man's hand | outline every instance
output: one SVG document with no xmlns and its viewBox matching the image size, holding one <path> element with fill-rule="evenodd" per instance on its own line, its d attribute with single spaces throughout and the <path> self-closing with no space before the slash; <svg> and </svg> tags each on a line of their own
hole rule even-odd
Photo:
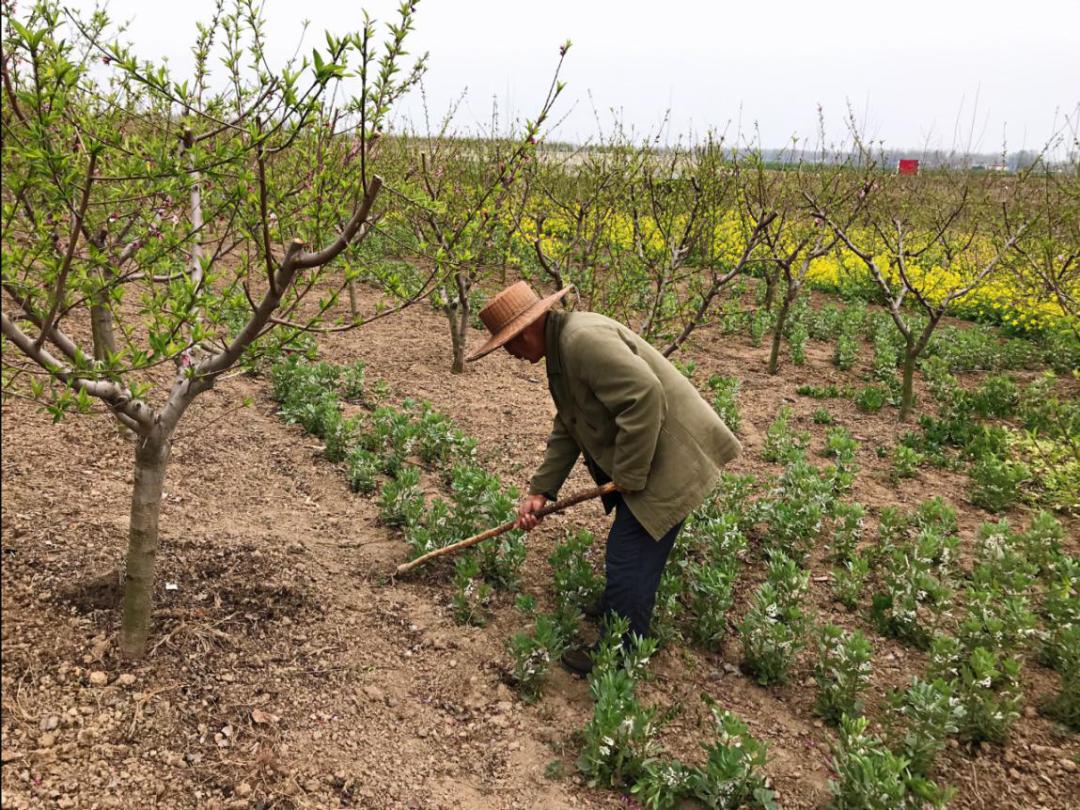
<svg viewBox="0 0 1080 810">
<path fill-rule="evenodd" d="M 518 509 L 518 519 L 514 527 L 530 531 L 534 528 L 541 522 L 543 518 L 537 518 L 535 513 L 544 507 L 548 501 L 547 497 L 541 494 L 527 495 L 520 503 Z"/>
</svg>

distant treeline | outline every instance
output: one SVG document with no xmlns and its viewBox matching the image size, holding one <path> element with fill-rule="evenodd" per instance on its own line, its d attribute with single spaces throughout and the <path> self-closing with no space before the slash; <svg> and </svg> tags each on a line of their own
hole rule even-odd
<svg viewBox="0 0 1080 810">
<path fill-rule="evenodd" d="M 897 149 L 875 150 L 872 155 L 883 165 L 895 165 L 900 159 L 917 159 L 923 169 L 968 168 L 1013 172 L 1030 167 L 1039 159 L 1040 153 L 1033 150 L 1019 150 L 1006 153 L 975 152 L 971 153 L 914 148 L 910 149 Z M 835 162 L 851 157 L 854 153 L 846 154 L 827 149 L 824 162 L 820 150 L 811 149 L 799 150 L 762 148 L 758 154 L 769 168 L 780 169 L 800 163 Z M 555 152 L 571 152 L 583 149 L 602 151 L 606 148 L 602 145 L 585 147 L 575 143 L 547 141 L 542 148 Z M 1051 167 L 1075 165 L 1077 156 L 1071 154 L 1061 161 L 1047 160 Z M 664 147 L 658 147 L 657 152 L 667 151 Z"/>
</svg>

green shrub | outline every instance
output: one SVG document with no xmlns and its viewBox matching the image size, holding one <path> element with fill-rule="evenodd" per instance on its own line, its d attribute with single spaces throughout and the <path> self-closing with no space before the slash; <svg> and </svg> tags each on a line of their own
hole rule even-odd
<svg viewBox="0 0 1080 810">
<path fill-rule="evenodd" d="M 696 371 L 697 366 L 696 362 L 692 360 L 682 361 L 676 359 L 671 362 L 681 374 L 688 379 L 692 379 Z"/>
<path fill-rule="evenodd" d="M 956 696 L 954 683 L 940 678 L 927 682 L 916 677 L 905 692 L 893 692 L 889 694 L 889 701 L 893 715 L 897 747 L 909 761 L 912 772 L 921 776 L 930 776 L 937 756 L 946 746 L 949 738 L 958 732 L 962 709 Z"/>
<path fill-rule="evenodd" d="M 736 398 L 740 385 L 738 378 L 714 375 L 709 378 L 707 384 L 713 393 L 712 406 L 717 413 L 732 432 L 738 432 L 741 422 L 738 410 Z"/>
<path fill-rule="evenodd" d="M 452 582 L 454 590 L 452 601 L 454 618 L 458 623 L 479 626 L 485 625 L 489 618 L 489 607 L 493 592 L 491 586 L 480 577 L 480 564 L 476 556 L 470 553 L 458 559 L 455 566 L 455 574 Z"/>
<path fill-rule="evenodd" d="M 824 453 L 826 456 L 833 457 L 846 461 L 852 460 L 857 452 L 859 445 L 848 429 L 842 426 L 837 426 L 826 430 Z"/>
<path fill-rule="evenodd" d="M 814 672 L 817 688 L 816 710 L 829 724 L 837 725 L 843 715 L 855 716 L 861 713 L 863 705 L 859 695 L 868 687 L 871 668 L 872 647 L 866 637 L 858 630 L 848 634 L 836 625 L 829 624 L 819 629 L 818 637 L 818 660 Z"/>
<path fill-rule="evenodd" d="M 970 584 L 964 595 L 965 613 L 956 634 L 967 649 L 982 646 L 993 651 L 1013 652 L 1025 649 L 1034 635 L 1035 617 L 1030 608 L 1030 594 L 1038 568 L 1026 559 L 1021 541 L 1011 530 L 1006 520 L 996 524 L 983 524 L 978 529 L 975 547 L 975 558 Z"/>
<path fill-rule="evenodd" d="M 834 385 L 815 386 L 817 385 L 804 384 L 799 386 L 796 390 L 797 394 L 810 397 L 816 399 L 836 398 L 841 396 L 841 391 Z"/>
<path fill-rule="evenodd" d="M 343 418 L 337 413 L 336 418 L 330 417 L 324 425 L 324 454 L 328 461 L 337 463 L 345 460 L 349 453 L 360 431 L 359 424 L 359 419 L 355 417 Z"/>
<path fill-rule="evenodd" d="M 661 644 L 665 645 L 682 638 L 679 625 L 684 610 L 682 598 L 688 589 L 683 572 L 683 567 L 670 561 L 663 572 L 658 588 L 650 629 L 652 636 Z"/>
<path fill-rule="evenodd" d="M 833 361 L 838 368 L 842 370 L 850 370 L 854 365 L 858 357 L 859 346 L 857 336 L 847 331 L 842 331 L 837 337 L 837 341 Z"/>
<path fill-rule="evenodd" d="M 829 340 L 834 339 L 841 329 L 844 321 L 844 314 L 839 306 L 829 303 L 818 309 L 810 309 L 807 321 L 810 336 L 816 340 Z"/>
<path fill-rule="evenodd" d="M 1029 608 L 1029 601 L 1026 593 L 1010 593 L 999 588 L 979 584 L 975 584 L 964 591 L 964 614 L 956 633 L 968 650 L 980 645 L 994 652 L 1014 653 L 1022 651 L 1034 634 L 1035 617 Z"/>
<path fill-rule="evenodd" d="M 463 539 L 488 528 L 509 522 L 516 517 L 517 492 L 514 488 L 504 489 L 498 477 L 480 468 L 467 464 L 462 464 L 452 468 L 450 485 L 453 507 L 450 528 L 458 539 Z M 514 530 L 476 547 L 481 573 L 487 582 L 499 589 L 514 589 L 517 585 L 526 553 L 523 530 Z"/>
<path fill-rule="evenodd" d="M 751 344 L 755 347 L 761 346 L 763 338 L 772 329 L 775 322 L 775 314 L 768 310 L 762 309 L 758 309 L 749 316 L 749 333 Z"/>
<path fill-rule="evenodd" d="M 801 564 L 813 546 L 834 503 L 833 482 L 829 476 L 806 461 L 799 459 L 787 465 L 776 487 L 754 506 L 758 519 L 768 525 L 764 548 L 770 556 L 777 554 L 786 555 Z"/>
<path fill-rule="evenodd" d="M 762 455 L 764 460 L 772 462 L 789 463 L 803 457 L 805 448 L 809 440 L 809 435 L 794 430 L 791 424 L 793 416 L 793 410 L 787 406 L 781 406 L 774 421 L 767 429 Z"/>
<path fill-rule="evenodd" d="M 393 477 L 397 475 L 402 469 L 406 459 L 412 452 L 417 432 L 410 413 L 406 410 L 399 410 L 386 406 L 380 406 L 373 411 L 366 423 L 364 432 L 358 437 L 359 443 L 366 449 L 380 456 L 382 472 Z"/>
<path fill-rule="evenodd" d="M 812 420 L 815 424 L 830 425 L 834 424 L 834 419 L 828 410 L 824 408 L 816 409 L 812 416 Z"/>
<path fill-rule="evenodd" d="M 952 405 L 963 392 L 957 379 L 950 371 L 946 360 L 939 356 L 927 356 L 921 362 L 921 368 L 932 397 L 938 404 L 947 407 Z"/>
<path fill-rule="evenodd" d="M 914 477 L 919 467 L 923 462 L 925 458 L 922 453 L 904 444 L 898 444 L 893 447 L 891 458 L 891 474 L 894 479 L 901 479 Z"/>
<path fill-rule="evenodd" d="M 365 391 L 365 375 L 366 365 L 361 361 L 357 361 L 352 365 L 344 368 L 341 374 L 342 393 L 346 399 L 357 402 L 363 402 Z"/>
<path fill-rule="evenodd" d="M 732 604 L 734 584 L 738 574 L 738 561 L 733 557 L 723 557 L 707 563 L 690 563 L 686 570 L 689 585 L 690 609 L 693 616 L 692 625 L 692 636 L 699 645 L 714 650 L 726 634 L 727 614 Z"/>
<path fill-rule="evenodd" d="M 875 413 L 881 410 L 890 400 L 890 395 L 888 390 L 880 386 L 875 385 L 871 385 L 863 388 L 856 393 L 853 400 L 857 408 L 862 411 L 868 413 Z"/>
<path fill-rule="evenodd" d="M 1002 426 L 979 424 L 971 427 L 966 433 L 962 450 L 964 457 L 977 461 L 989 457 L 997 457 L 1004 458 L 1008 455 L 1009 445 L 1009 434 Z"/>
<path fill-rule="evenodd" d="M 340 405 L 334 394 L 329 392 L 324 392 L 311 400 L 297 404 L 295 407 L 284 407 L 281 412 L 287 422 L 298 423 L 309 433 L 321 439 L 328 435 L 337 428 L 341 420 Z"/>
<path fill-rule="evenodd" d="M 691 795 L 707 807 L 725 810 L 739 810 L 743 808 L 776 810 L 774 792 L 766 787 L 767 782 L 762 771 L 766 763 L 766 746 L 751 735 L 747 726 L 735 715 L 711 705 L 716 737 L 712 744 L 704 746 L 708 758 L 703 766 L 694 769 L 691 775 Z"/>
<path fill-rule="evenodd" d="M 644 763 L 631 789 L 631 793 L 635 795 L 642 806 L 648 810 L 671 810 L 690 797 L 692 790 L 692 779 L 695 771 L 676 760 L 655 759 Z"/>
<path fill-rule="evenodd" d="M 1044 664 L 1060 671 L 1069 656 L 1068 641 L 1074 638 L 1074 629 L 1080 625 L 1080 557 L 1060 553 L 1047 565 L 1042 577 L 1045 594 L 1041 610 L 1045 629 L 1040 634 L 1041 643 L 1040 658 Z"/>
<path fill-rule="evenodd" d="M 688 518 L 682 533 L 686 544 L 695 547 L 705 560 L 722 560 L 738 558 L 746 548 L 747 540 L 744 531 L 745 519 L 737 509 L 716 513 L 711 510 L 699 509 Z"/>
<path fill-rule="evenodd" d="M 807 327 L 803 323 L 799 322 L 792 327 L 788 340 L 793 364 L 799 366 L 804 365 L 806 360 L 805 349 L 805 345 L 809 335 Z"/>
<path fill-rule="evenodd" d="M 376 489 L 379 466 L 379 460 L 374 454 L 358 445 L 354 445 L 349 451 L 347 458 L 349 483 L 352 491 L 362 494 L 369 494 Z"/>
<path fill-rule="evenodd" d="M 971 741 L 1003 742 L 1018 716 L 1022 697 L 1022 687 L 1019 679 L 1021 662 L 1016 658 L 979 647 L 967 650 L 958 639 L 948 636 L 937 636 L 931 647 L 930 676 L 951 680 L 955 683 L 957 700 L 960 708 L 958 722 L 960 739 Z"/>
<path fill-rule="evenodd" d="M 418 454 L 425 463 L 440 467 L 471 462 L 475 454 L 476 441 L 455 428 L 453 422 L 445 415 L 432 410 L 427 403 L 421 403 L 419 414 L 414 418 L 415 430 L 414 443 Z"/>
<path fill-rule="evenodd" d="M 627 650 L 625 638 L 628 623 L 622 619 L 609 624 L 594 659 L 594 668 L 589 677 L 589 691 L 594 703 L 593 715 L 583 730 L 583 743 L 578 765 L 589 785 L 614 787 L 633 784 L 642 776 L 645 766 L 661 751 L 657 738 L 658 726 L 655 710 L 644 708 L 635 696 L 635 683 L 648 659 L 645 640 L 636 639 Z"/>
<path fill-rule="evenodd" d="M 902 338 L 892 322 L 891 317 L 885 316 L 874 320 L 871 339 L 873 350 L 872 376 L 881 382 L 890 383 L 895 380 L 896 370 L 900 363 L 901 358 Z"/>
<path fill-rule="evenodd" d="M 1037 352 L 1029 341 L 1000 341 L 994 331 L 983 326 L 973 325 L 965 328 L 944 327 L 937 330 L 928 348 L 928 354 L 940 356 L 951 371 L 996 370 L 1026 367 L 1036 359 Z"/>
<path fill-rule="evenodd" d="M 594 535 L 586 530 L 569 531 L 548 558 L 553 572 L 554 594 L 557 605 L 561 608 L 581 609 L 594 603 L 600 598 L 604 588 L 604 580 L 595 572 L 587 555 L 594 542 Z"/>
<path fill-rule="evenodd" d="M 835 594 L 838 601 L 850 610 L 856 609 L 869 573 L 869 561 L 865 556 L 854 554 L 838 568 L 834 568 L 832 574 Z"/>
<path fill-rule="evenodd" d="M 1020 395 L 1019 387 L 1013 379 L 1003 376 L 991 375 L 986 378 L 981 385 L 971 396 L 971 404 L 975 412 L 985 418 L 993 417 L 1002 418 L 1008 418 L 1014 414 L 1019 403 Z"/>
<path fill-rule="evenodd" d="M 778 554 L 770 561 L 768 577 L 755 594 L 749 610 L 739 626 L 744 654 L 744 665 L 752 676 L 763 685 L 786 681 L 795 656 L 805 645 L 807 621 L 801 604 L 808 587 L 809 573 L 799 569 L 793 560 Z"/>
<path fill-rule="evenodd" d="M 1036 432 L 1009 430 L 1007 442 L 1010 454 L 1014 460 L 1024 463 L 1029 468 L 1031 476 L 1027 488 L 1030 499 L 1049 508 L 1066 513 L 1080 514 L 1080 453 L 1076 452 L 1080 444 L 1079 434 L 1058 439 L 1039 436 Z"/>
<path fill-rule="evenodd" d="M 853 718 L 844 716 L 841 721 L 839 743 L 834 752 L 833 769 L 837 776 L 828 783 L 833 800 L 829 806 L 835 810 L 921 810 L 944 807 L 951 796 L 951 790 L 941 788 L 931 781 L 911 772 L 907 759 L 890 751 L 879 739 L 867 733 L 868 721 L 865 717 Z"/>
<path fill-rule="evenodd" d="M 618 668 L 624 670 L 634 682 L 645 679 L 647 674 L 647 665 L 658 648 L 657 640 L 650 637 L 642 638 L 629 631 L 629 619 L 610 613 L 604 620 L 602 634 L 599 645 L 593 655 L 594 672 Z"/>
<path fill-rule="evenodd" d="M 753 475 L 739 475 L 722 471 L 716 487 L 699 508 L 688 517 L 684 531 L 691 534 L 697 522 L 713 520 L 723 515 L 733 516 L 740 530 L 745 531 L 749 529 L 755 519 L 752 507 L 752 497 L 758 481 Z"/>
<path fill-rule="evenodd" d="M 404 527 L 406 544 L 410 547 L 411 557 L 415 558 L 464 538 L 456 534 L 454 523 L 449 504 L 441 498 L 437 497 L 432 499 L 426 513 L 420 520 Z"/>
<path fill-rule="evenodd" d="M 385 525 L 399 527 L 411 526 L 418 523 L 424 511 L 424 499 L 420 489 L 420 470 L 414 467 L 407 467 L 401 470 L 397 478 L 388 481 L 384 484 L 379 498 L 380 518 Z"/>
<path fill-rule="evenodd" d="M 1072 397 L 1061 399 L 1057 389 L 1057 379 L 1053 372 L 1046 372 L 1022 390 L 1019 396 L 1019 415 L 1025 429 L 1031 431 L 1036 431 L 1040 436 L 1052 438 L 1076 437 L 1080 432 L 1080 398 Z"/>
<path fill-rule="evenodd" d="M 340 373 L 336 366 L 326 363 L 310 363 L 298 356 L 294 355 L 274 364 L 271 368 L 271 395 L 282 407 L 282 414 L 288 422 L 298 422 L 297 414 L 302 407 L 326 399 L 336 402 L 336 390 Z"/>
<path fill-rule="evenodd" d="M 702 766 L 687 767 L 680 762 L 656 760 L 645 764 L 631 791 L 645 807 L 651 810 L 676 807 L 682 800 L 694 798 L 707 807 L 722 810 L 776 810 L 774 792 L 766 787 L 766 780 L 761 771 L 766 761 L 766 746 L 751 736 L 746 725 L 734 715 L 718 708 L 710 702 L 715 726 L 716 741 L 708 745 L 702 744 L 708 757 Z"/>
<path fill-rule="evenodd" d="M 884 558 L 881 565 L 881 589 L 873 595 L 871 616 L 879 632 L 922 648 L 927 646 L 942 614 L 949 606 L 948 601 L 952 591 L 948 584 L 948 563 L 955 552 L 959 540 L 928 527 L 922 529 L 914 540 L 886 546 L 882 551 Z M 945 568 L 939 577 L 938 569 Z"/>
<path fill-rule="evenodd" d="M 526 702 L 533 702 L 540 697 L 545 677 L 550 664 L 561 656 L 566 646 L 566 640 L 555 618 L 547 615 L 540 615 L 536 619 L 532 633 L 519 633 L 512 636 L 509 642 L 509 648 L 513 664 L 513 677 L 519 693 Z"/>
<path fill-rule="evenodd" d="M 1080 624 L 1071 624 L 1060 632 L 1058 639 L 1060 646 L 1056 666 L 1061 675 L 1061 684 L 1058 692 L 1044 701 L 1040 709 L 1044 714 L 1060 722 L 1075 731 L 1080 731 Z"/>
<path fill-rule="evenodd" d="M 931 530 L 942 536 L 954 535 L 958 530 L 958 525 L 956 509 L 939 495 L 920 503 L 910 518 L 910 525 L 916 529 L 926 529 Z M 935 558 L 936 562 L 941 558 Z"/>
<path fill-rule="evenodd" d="M 516 530 L 501 536 L 497 542 L 485 542 L 477 547 L 480 560 L 482 574 L 487 582 L 501 590 L 514 590 L 519 586 L 521 570 L 527 555 L 524 531 Z"/>
<path fill-rule="evenodd" d="M 1020 486 L 1030 479 L 1030 470 L 1025 464 L 986 454 L 971 467 L 971 483 L 969 495 L 972 502 L 992 512 L 1004 511 L 1020 498 Z"/>
<path fill-rule="evenodd" d="M 1053 570 L 1062 553 L 1062 542 L 1065 536 L 1065 532 L 1059 521 L 1048 511 L 1040 511 L 1033 517 L 1028 530 L 1020 535 L 1018 539 L 1024 556 L 1039 572 L 1045 573 Z"/>
<path fill-rule="evenodd" d="M 848 503 L 838 502 L 831 508 L 833 523 L 831 534 L 830 550 L 833 558 L 838 561 L 843 561 L 851 558 L 855 553 L 862 536 L 866 511 L 862 504 L 855 502 Z"/>
</svg>

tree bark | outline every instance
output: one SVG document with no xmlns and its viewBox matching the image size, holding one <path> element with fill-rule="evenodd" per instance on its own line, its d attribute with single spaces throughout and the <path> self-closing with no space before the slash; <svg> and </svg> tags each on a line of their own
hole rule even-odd
<svg viewBox="0 0 1080 810">
<path fill-rule="evenodd" d="M 159 518 L 166 468 L 171 446 L 171 437 L 164 435 L 156 426 L 150 436 L 141 436 L 137 443 L 132 497 L 120 643 L 120 652 L 124 659 L 140 659 L 145 654 L 152 610 L 155 563 L 159 542 Z"/>
<path fill-rule="evenodd" d="M 778 373 L 778 362 L 783 332 L 793 299 L 790 295 L 785 295 L 781 302 L 780 308 L 777 314 L 777 318 L 773 334 L 771 349 L 767 370 L 770 375 L 774 375 Z"/>
<path fill-rule="evenodd" d="M 909 346 L 905 351 L 902 375 L 902 386 L 901 405 L 899 417 L 899 421 L 907 421 L 912 411 L 914 402 L 913 387 L 913 380 L 915 364 L 919 353 L 916 347 Z"/>
<path fill-rule="evenodd" d="M 454 296 L 446 295 L 444 306 L 450 327 L 453 357 L 452 361 L 451 372 L 455 374 L 463 373 L 465 369 L 464 354 L 470 315 L 469 294 L 471 282 L 460 274 L 456 273 L 454 279 Z"/>
<path fill-rule="evenodd" d="M 765 277 L 766 289 L 765 297 L 763 303 L 763 307 L 768 311 L 772 310 L 775 300 L 776 289 L 778 285 L 778 279 L 766 273 Z"/>
<path fill-rule="evenodd" d="M 347 283 L 347 288 L 349 300 L 350 314 L 353 321 L 358 320 L 358 305 L 356 289 L 354 280 L 350 279 Z"/>
<path fill-rule="evenodd" d="M 455 301 L 449 301 L 444 304 L 444 310 L 447 317 L 450 333 L 452 348 L 452 357 L 451 372 L 456 374 L 464 372 L 464 342 L 462 336 L 462 331 L 459 326 L 459 304 Z"/>
<path fill-rule="evenodd" d="M 95 295 L 90 311 L 94 358 L 103 362 L 108 354 L 116 354 L 115 338 L 111 313 L 104 298 L 108 294 L 104 292 Z"/>
</svg>

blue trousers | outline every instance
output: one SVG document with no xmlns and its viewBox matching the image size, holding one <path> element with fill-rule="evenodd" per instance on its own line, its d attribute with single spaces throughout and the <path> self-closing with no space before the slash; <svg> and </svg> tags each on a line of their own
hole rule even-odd
<svg viewBox="0 0 1080 810">
<path fill-rule="evenodd" d="M 634 516 L 620 495 L 614 503 L 615 517 L 607 538 L 605 567 L 606 585 L 600 606 L 604 612 L 610 611 L 627 618 L 630 623 L 630 631 L 644 637 L 648 635 L 657 592 L 666 561 L 682 526 L 681 521 L 658 541 L 653 539 Z"/>
</svg>

